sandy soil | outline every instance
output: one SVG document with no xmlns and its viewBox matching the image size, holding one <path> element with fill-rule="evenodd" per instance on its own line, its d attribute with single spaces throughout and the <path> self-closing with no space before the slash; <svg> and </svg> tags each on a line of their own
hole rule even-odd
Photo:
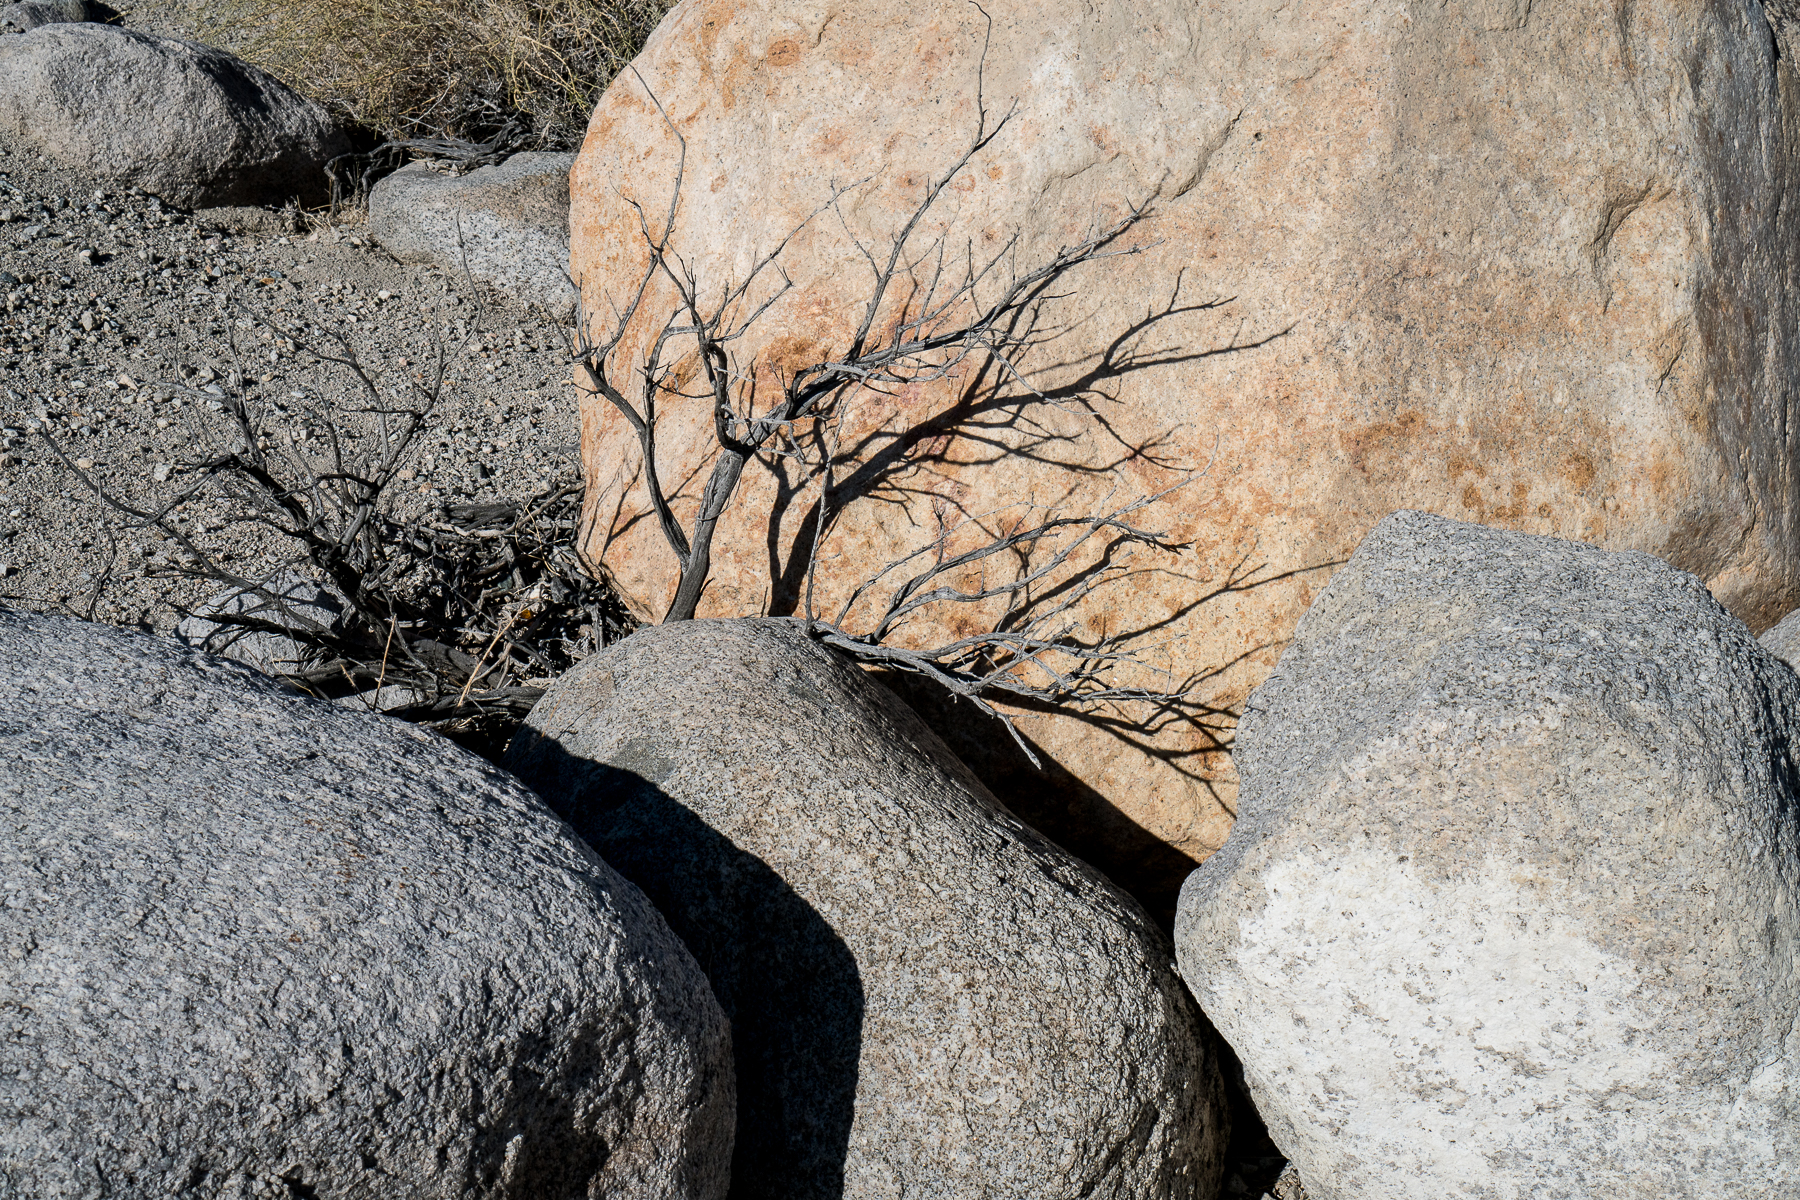
<svg viewBox="0 0 1800 1200">
<path fill-rule="evenodd" d="M 46 433 L 105 490 L 140 506 L 170 497 L 193 480 L 182 468 L 220 442 L 224 419 L 206 401 L 176 386 L 224 388 L 237 368 L 249 395 L 274 405 L 282 437 L 317 442 L 320 408 L 355 396 L 347 374 L 290 348 L 270 322 L 289 332 L 336 327 L 393 383 L 430 360 L 436 347 L 468 339 L 445 395 L 407 465 L 415 474 L 398 502 L 408 514 L 439 504 L 523 498 L 578 471 L 574 397 L 561 330 L 542 317 L 438 268 L 403 265 L 362 236 L 356 213 L 335 223 L 272 210 L 236 209 L 188 213 L 51 166 L 34 153 L 0 139 L 0 526 L 0 601 L 35 609 L 93 610 L 96 619 L 163 632 L 214 587 L 173 575 L 174 545 L 109 509 L 49 448 Z M 196 499 L 180 515 L 199 543 L 245 574 L 267 568 L 286 550 L 266 535 L 226 521 L 226 505 Z"/>
</svg>

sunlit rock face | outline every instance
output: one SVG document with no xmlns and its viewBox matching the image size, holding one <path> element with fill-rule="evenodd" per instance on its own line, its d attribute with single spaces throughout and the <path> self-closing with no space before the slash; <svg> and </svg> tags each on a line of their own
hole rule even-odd
<svg viewBox="0 0 1800 1200">
<path fill-rule="evenodd" d="M 814 603 L 833 614 L 861 578 L 951 530 L 953 549 L 1048 511 L 1092 512 L 1192 476 L 1138 520 L 1190 546 L 1174 558 L 1144 553 L 1075 610 L 1077 634 L 1140 632 L 1146 685 L 1194 687 L 1192 707 L 1154 722 L 1023 714 L 1019 724 L 1056 766 L 1042 776 L 954 705 L 936 725 L 1010 806 L 1166 912 L 1187 868 L 1222 844 L 1236 812 L 1230 727 L 1312 599 L 1375 523 L 1399 507 L 1654 554 L 1697 575 L 1752 628 L 1766 627 L 1798 600 L 1791 407 L 1796 373 L 1795 77 L 1755 3 L 1435 2 L 1021 3 L 974 5 L 696 0 L 678 7 L 600 101 L 572 178 L 572 266 L 597 330 L 631 297 L 684 165 L 670 243 L 715 296 L 793 234 L 777 262 L 793 285 L 731 348 L 764 406 L 786 372 L 844 348 L 870 290 L 864 247 L 884 251 L 907 216 L 985 124 L 1008 123 L 955 177 L 910 242 L 917 284 L 1018 239 L 1013 261 L 1024 271 L 1141 203 L 1148 215 L 1111 247 L 1143 252 L 1087 264 L 1061 282 L 1017 368 L 1059 406 L 1020 406 L 1026 389 L 977 359 L 943 379 L 854 396 L 838 412 L 838 512 L 821 548 Z M 751 467 L 720 529 L 701 616 L 797 610 L 818 481 L 787 458 Z M 647 510 L 637 440 L 602 399 L 583 407 L 590 549 L 645 616 L 660 617 L 675 587 L 676 561 Z M 710 403 L 664 396 L 658 464 L 680 515 L 692 514 L 715 447 Z M 654 279 L 620 349 L 624 373 L 675 311 L 671 286 Z M 901 635 L 915 646 L 948 641 L 994 616 L 927 612 Z M 672 382 L 694 391 L 699 367 L 676 342 Z M 781 283 L 770 269 L 748 298 L 759 304 Z"/>
<path fill-rule="evenodd" d="M 1240 1059 L 1258 1110 L 1314 1195 L 1328 1199 L 1742 1197 L 1793 1193 L 1800 1180 L 1800 1069 L 1793 1036 L 1800 1019 L 1800 763 L 1800 679 L 1707 594 L 1699 581 L 1653 558 L 1405 513 L 1384 520 L 1309 610 L 1277 669 L 1253 696 L 1238 745 L 1243 817 L 1224 848 L 1194 872 L 1182 891 L 1175 935 L 1182 975 Z"/>
</svg>

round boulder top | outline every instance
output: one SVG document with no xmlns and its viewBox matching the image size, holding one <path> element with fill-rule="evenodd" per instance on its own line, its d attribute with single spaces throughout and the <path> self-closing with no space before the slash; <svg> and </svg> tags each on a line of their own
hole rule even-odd
<svg viewBox="0 0 1800 1200">
<path fill-rule="evenodd" d="M 1213 1200 L 1227 1135 L 1221 1076 L 1201 1017 L 1171 966 L 1171 946 L 1138 905 L 1077 860 L 1014 819 L 894 694 L 783 619 L 697 620 L 647 627 L 580 664 L 551 686 L 506 760 L 656 904 L 705 970 L 732 1021 L 739 1088 L 734 1200 L 873 1200 L 889 1198 Z"/>
<path fill-rule="evenodd" d="M 1340 1200 L 1435 1200 L 1439 1197 L 1702 1197 L 1731 1200 L 1800 1194 L 1800 681 L 1693 577 L 1655 558 L 1401 511 L 1383 521 L 1317 599 L 1239 729 L 1243 816 L 1230 841 L 1184 885 L 1175 935 L 1184 978 L 1238 1056 L 1260 1115 L 1313 1194 Z"/>
<path fill-rule="evenodd" d="M 520 300 L 572 312 L 576 296 L 568 277 L 569 172 L 574 154 L 526 152 L 460 176 L 442 174 L 423 161 L 411 164 L 377 182 L 368 197 L 368 232 L 402 262 L 432 262 L 490 283 Z"/>
<path fill-rule="evenodd" d="M 60 23 L 102 22 L 116 18 L 118 14 L 106 5 L 83 0 L 20 0 L 16 3 L 0 4 L 0 33 L 23 32 L 45 24 Z"/>
<path fill-rule="evenodd" d="M 185 208 L 321 200 L 328 194 L 327 162 L 352 148 L 348 138 L 323 108 L 297 94 L 272 76 L 219 49 L 193 42 L 105 25 L 53 23 L 0 40 L 0 135 L 14 138 L 62 166 L 139 188 Z"/>
<path fill-rule="evenodd" d="M 289 1195 L 408 1196 L 723 1196 L 728 1176 L 734 1106 L 728 1028 L 702 974 L 656 912 L 521 784 L 432 733 L 306 699 L 237 664 L 129 631 L 0 609 L 0 1026 L 0 1195 Z"/>
</svg>

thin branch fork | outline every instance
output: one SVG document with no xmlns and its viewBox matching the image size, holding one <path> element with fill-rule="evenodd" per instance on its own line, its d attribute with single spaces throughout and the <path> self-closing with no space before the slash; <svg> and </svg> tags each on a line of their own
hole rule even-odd
<svg viewBox="0 0 1800 1200">
<path fill-rule="evenodd" d="M 693 618 L 709 576 L 712 542 L 750 459 L 769 452 L 797 422 L 828 416 L 851 389 L 899 386 L 947 377 L 974 353 L 992 356 L 1016 382 L 1025 383 L 1014 357 L 1020 346 L 1012 329 L 1022 312 L 1051 298 L 1053 285 L 1083 263 L 1148 248 L 1107 249 L 1147 214 L 1147 204 L 1133 205 L 1124 216 L 1030 270 L 1015 273 L 995 298 L 983 303 L 978 295 L 1016 249 L 1016 238 L 983 263 L 970 259 L 963 279 L 945 287 L 940 241 L 937 270 L 902 303 L 884 335 L 876 330 L 902 280 L 912 280 L 920 261 L 909 258 L 910 243 L 950 185 L 1004 130 L 1016 111 L 1016 104 L 994 122 L 979 96 L 977 130 L 955 162 L 931 180 L 881 258 L 856 240 L 874 278 L 859 322 L 843 355 L 804 366 L 783 382 L 780 397 L 761 414 L 754 411 L 755 370 L 735 370 L 729 344 L 742 338 L 794 285 L 778 261 L 792 239 L 826 208 L 840 211 L 840 197 L 862 184 L 833 188 L 830 196 L 713 303 L 705 303 L 695 272 L 670 248 L 685 176 L 687 142 L 657 97 L 644 85 L 678 148 L 676 176 L 667 207 L 656 231 L 642 205 L 629 198 L 648 257 L 622 310 L 615 303 L 609 329 L 596 335 L 584 310 L 572 348 L 583 388 L 604 398 L 636 435 L 649 504 L 680 571 L 665 622 Z M 710 401 L 717 452 L 690 526 L 678 519 L 657 468 L 658 396 L 664 394 Z M 635 368 L 637 401 L 627 398 L 614 359 L 659 277 L 674 291 L 675 303 Z M 674 343 L 690 343 L 705 389 L 692 395 L 670 385 L 674 367 L 666 360 Z M 752 290 L 769 274 L 779 275 L 779 282 L 746 312 Z"/>
</svg>

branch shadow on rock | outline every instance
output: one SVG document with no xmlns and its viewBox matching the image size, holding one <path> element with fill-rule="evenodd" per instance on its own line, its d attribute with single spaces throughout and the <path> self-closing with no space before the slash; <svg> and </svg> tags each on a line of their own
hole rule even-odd
<svg viewBox="0 0 1800 1200">
<path fill-rule="evenodd" d="M 1070 772 L 1034 742 L 1042 767 L 1034 766 L 999 719 L 987 715 L 923 675 L 901 671 L 877 671 L 874 678 L 905 701 L 1017 818 L 1131 893 L 1165 931 L 1173 927 L 1174 897 L 1196 864 L 1188 855 L 1164 842 Z"/>
<path fill-rule="evenodd" d="M 1038 742 L 919 672 L 871 667 L 871 673 L 910 706 L 1015 816 L 1134 896 L 1166 932 L 1172 931 L 1180 887 L 1197 861 L 1127 815 L 1116 803 L 1072 773 Z M 1174 699 L 1165 698 L 1144 711 L 1128 713 L 1109 707 L 1084 708 L 1009 697 L 1009 705 L 1037 716 L 1060 716 L 1083 723 L 1160 762 L 1212 796 L 1214 802 L 1235 819 L 1237 812 L 1218 791 L 1215 780 L 1193 762 L 1231 751 L 1239 709 L 1209 702 L 1196 695 L 1200 687 L 1277 643 L 1254 646 L 1232 660 L 1182 679 Z M 1268 576 L 1246 556 L 1233 566 L 1227 578 L 1169 615 L 1128 635 L 1133 640 L 1151 637 L 1216 599 L 1342 565 L 1339 559 Z M 1162 735 L 1185 725 L 1197 743 L 1187 748 L 1158 744 Z M 1104 560 L 1088 570 L 1104 570 Z"/>
<path fill-rule="evenodd" d="M 658 785 L 674 766 L 649 739 L 631 739 L 607 763 L 570 754 L 558 741 L 528 728 L 520 731 L 504 764 L 540 794 L 606 862 L 643 891 L 699 963 L 732 1026 L 737 1080 L 737 1121 L 730 1196 L 735 1200 L 837 1200 L 842 1196 L 857 1082 L 865 999 L 855 956 L 830 924 L 762 859 L 735 844 Z"/>
<path fill-rule="evenodd" d="M 787 617 L 798 610 L 815 546 L 842 511 L 859 499 L 898 506 L 919 525 L 913 505 L 950 503 L 965 519 L 974 515 L 931 484 L 950 470 L 967 471 L 1008 461 L 1028 461 L 1081 478 L 1107 478 L 1136 462 L 1177 473 L 1186 469 L 1166 437 L 1133 443 L 1119 434 L 1104 409 L 1121 403 L 1116 386 L 1128 375 L 1263 348 L 1290 333 L 1292 325 L 1249 339 L 1189 349 L 1185 337 L 1170 333 L 1166 345 L 1146 346 L 1144 340 L 1168 323 L 1208 315 L 1233 303 L 1232 296 L 1183 301 L 1179 275 L 1166 301 L 1148 310 L 1100 349 L 1077 360 L 1055 362 L 1034 372 L 1041 376 L 1076 375 L 1040 392 L 1019 389 L 1012 364 L 992 355 L 980 363 L 946 409 L 900 429 L 883 426 L 862 435 L 853 446 L 819 448 L 849 470 L 809 505 L 784 554 L 780 534 L 790 508 L 812 488 L 813 479 L 785 458 L 769 456 L 758 459 L 777 489 L 768 515 L 766 548 L 771 589 L 767 615 Z M 1046 280 L 1031 302 L 1013 314 L 1005 330 L 1019 360 L 1048 349 L 1093 317 L 1064 325 L 1050 324 L 1047 308 L 1062 297 L 1049 292 L 1054 280 Z M 1116 450 L 1098 462 L 1083 462 L 1074 453 L 1085 432 L 1053 428 L 1047 412 L 1086 416 Z M 916 483 L 907 477 L 921 473 L 927 478 Z"/>
</svg>

